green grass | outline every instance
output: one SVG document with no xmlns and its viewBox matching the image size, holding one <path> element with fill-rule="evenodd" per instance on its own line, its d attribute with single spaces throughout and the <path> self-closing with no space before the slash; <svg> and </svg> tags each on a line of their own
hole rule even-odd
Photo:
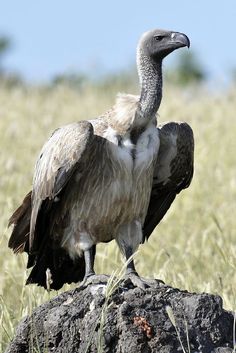
<svg viewBox="0 0 236 353">
<path fill-rule="evenodd" d="M 196 144 L 195 157 L 195 173 L 191 187 L 179 195 L 165 218 L 151 237 L 149 242 L 143 245 L 135 257 L 139 273 L 144 276 L 160 278 L 168 284 L 191 291 L 217 293 L 223 297 L 225 309 L 236 310 L 236 218 L 235 214 L 236 184 L 235 172 L 236 160 L 236 88 L 222 94 L 214 95 L 196 87 L 181 93 L 177 88 L 165 87 L 162 106 L 159 112 L 159 122 L 170 120 L 182 120 L 190 123 L 194 131 Z M 36 158 L 42 145 L 55 128 L 66 123 L 98 116 L 112 105 L 117 91 L 136 92 L 133 87 L 122 87 L 117 86 L 100 89 L 88 86 L 83 92 L 76 92 L 64 87 L 59 87 L 52 90 L 40 89 L 17 89 L 8 90 L 0 87 L 0 139 L 1 143 L 0 166 L 0 207 L 1 211 L 0 224 L 1 233 L 0 248 L 0 351 L 4 349 L 12 336 L 19 320 L 36 306 L 54 296 L 57 292 L 48 293 L 35 286 L 24 287 L 26 276 L 25 266 L 26 256 L 16 256 L 6 247 L 10 232 L 7 228 L 8 218 L 31 187 L 33 169 Z M 122 261 L 116 243 L 99 245 L 96 266 L 97 272 L 110 274 L 121 265 Z M 72 288 L 66 285 L 63 290 Z"/>
</svg>

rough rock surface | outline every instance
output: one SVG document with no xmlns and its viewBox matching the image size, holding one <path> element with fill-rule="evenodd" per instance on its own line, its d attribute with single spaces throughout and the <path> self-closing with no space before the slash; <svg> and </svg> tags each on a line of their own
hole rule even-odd
<svg viewBox="0 0 236 353">
<path fill-rule="evenodd" d="M 122 283 L 114 287 L 114 283 L 107 283 L 100 276 L 96 276 L 95 281 L 86 287 L 79 288 L 73 291 L 67 291 L 35 309 L 32 315 L 23 319 L 16 331 L 15 337 L 5 353 L 49 352 L 60 353 L 91 353 L 95 352 L 124 353 L 148 353 L 152 352 L 165 353 L 189 352 L 216 353 L 228 353 L 233 352 L 233 326 L 234 320 L 233 313 L 225 311 L 222 307 L 222 299 L 218 296 L 207 294 L 197 294 L 179 290 L 165 285 L 155 280 L 150 281 L 150 287 L 144 290 L 134 287 L 130 282 Z"/>
</svg>

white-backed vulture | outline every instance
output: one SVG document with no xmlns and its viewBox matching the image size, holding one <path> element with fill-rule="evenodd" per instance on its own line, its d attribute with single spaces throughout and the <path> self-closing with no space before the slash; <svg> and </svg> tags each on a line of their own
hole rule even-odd
<svg viewBox="0 0 236 353">
<path fill-rule="evenodd" d="M 28 268 L 33 267 L 27 282 L 47 287 L 46 273 L 50 273 L 52 289 L 58 289 L 65 283 L 78 282 L 94 274 L 94 260 L 97 243 L 110 241 L 115 239 L 121 251 L 127 259 L 136 251 L 140 243 L 147 239 L 165 214 L 178 193 L 190 184 L 193 173 L 193 155 L 194 143 L 192 130 L 188 124 L 171 122 L 158 127 L 156 114 L 162 100 L 162 62 L 165 57 L 176 49 L 190 45 L 188 37 L 183 33 L 161 30 L 153 30 L 143 34 L 139 42 L 137 52 L 137 64 L 141 91 L 139 96 L 119 94 L 113 107 L 102 116 L 94 120 L 76 122 L 57 129 L 43 147 L 35 167 L 32 191 L 25 198 L 22 204 L 11 217 L 9 223 L 14 225 L 8 246 L 16 253 L 24 251 L 28 253 Z M 137 275 L 133 260 L 127 266 L 127 275 L 134 284 L 144 288 L 145 282 Z"/>
</svg>

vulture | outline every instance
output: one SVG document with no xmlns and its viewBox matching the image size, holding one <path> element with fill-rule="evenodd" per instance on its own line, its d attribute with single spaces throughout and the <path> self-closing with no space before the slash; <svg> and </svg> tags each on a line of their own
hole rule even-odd
<svg viewBox="0 0 236 353">
<path fill-rule="evenodd" d="M 170 122 L 161 126 L 157 126 L 157 113 L 162 97 L 162 62 L 165 57 L 178 48 L 191 46 L 189 39 L 184 33 L 155 29 L 143 34 L 137 46 L 137 66 L 140 84 L 140 95 L 119 94 L 113 107 L 97 119 L 75 122 L 58 128 L 44 145 L 36 162 L 32 190 L 25 197 L 20 207 L 14 212 L 8 223 L 13 226 L 8 246 L 16 253 L 26 252 L 28 256 L 27 268 L 32 268 L 26 283 L 34 283 L 43 287 L 57 290 L 67 283 L 87 281 L 89 277 L 95 275 L 94 264 L 97 244 L 115 239 L 122 253 L 127 260 L 150 235 L 168 210 L 178 193 L 189 186 L 193 175 L 193 163 L 194 141 L 192 129 L 186 122 Z M 135 269 L 134 260 L 128 261 L 126 276 L 136 286 L 146 288 L 145 280 L 140 277 Z"/>
</svg>

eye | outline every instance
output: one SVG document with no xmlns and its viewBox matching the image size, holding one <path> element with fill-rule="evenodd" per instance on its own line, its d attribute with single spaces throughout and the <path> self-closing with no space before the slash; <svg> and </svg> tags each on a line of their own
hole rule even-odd
<svg viewBox="0 0 236 353">
<path fill-rule="evenodd" d="M 154 36 L 154 37 L 156 41 L 160 41 L 164 39 L 164 36 L 162 35 L 158 35 Z"/>
</svg>

